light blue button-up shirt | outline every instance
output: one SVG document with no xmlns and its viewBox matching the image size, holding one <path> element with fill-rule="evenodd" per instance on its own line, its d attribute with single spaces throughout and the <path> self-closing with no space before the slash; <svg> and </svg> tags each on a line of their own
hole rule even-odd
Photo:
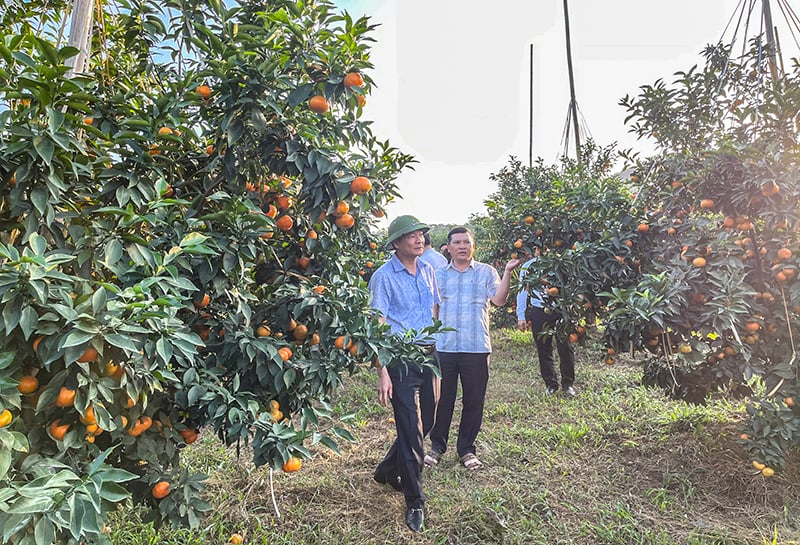
<svg viewBox="0 0 800 545">
<path fill-rule="evenodd" d="M 491 353 L 491 343 L 489 333 L 489 318 L 490 300 L 496 293 L 500 284 L 500 278 L 495 268 L 487 264 L 471 260 L 470 265 L 462 272 L 453 266 L 452 262 L 445 267 L 437 270 L 436 275 L 439 285 L 441 300 L 439 311 L 439 318 L 444 326 L 454 328 L 454 331 L 446 331 L 437 335 L 437 350 L 441 352 Z"/>
<path fill-rule="evenodd" d="M 417 259 L 416 275 L 412 275 L 394 254 L 390 259 L 375 271 L 370 279 L 368 286 L 371 293 L 371 306 L 380 311 L 391 328 L 392 333 L 401 335 L 410 329 L 418 331 L 433 324 L 433 306 L 440 302 L 436 276 L 433 268 L 428 263 Z"/>
<path fill-rule="evenodd" d="M 532 307 L 544 308 L 544 302 L 542 298 L 542 289 L 533 293 L 530 297 L 528 291 L 520 286 L 516 300 L 516 312 L 518 321 L 526 321 L 525 313 L 529 302 L 529 299 Z M 534 257 L 523 264 L 519 276 L 519 282 L 521 283 L 529 268 L 537 259 Z"/>
</svg>

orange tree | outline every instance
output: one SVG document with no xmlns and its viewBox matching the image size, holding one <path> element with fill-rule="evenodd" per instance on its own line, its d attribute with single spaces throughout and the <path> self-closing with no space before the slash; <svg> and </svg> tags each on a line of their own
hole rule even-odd
<svg viewBox="0 0 800 545">
<path fill-rule="evenodd" d="M 357 272 L 374 236 L 373 223 L 397 192 L 393 179 L 412 158 L 376 139 L 361 116 L 369 89 L 369 20 L 335 12 L 330 2 L 241 2 L 229 7 L 213 2 L 163 0 L 107 6 L 93 36 L 93 52 L 86 72 L 70 77 L 65 64 L 77 51 L 58 42 L 63 21 L 54 4 L 20 4 L 4 12 L 0 48 L 0 345 L 0 521 L 4 543 L 101 541 L 104 514 L 129 497 L 150 507 L 150 520 L 197 526 L 208 505 L 200 498 L 203 477 L 180 468 L 180 452 L 205 430 L 215 433 L 227 444 L 252 443 L 255 464 L 295 469 L 311 441 L 336 449 L 336 438 L 351 438 L 332 418 L 328 401 L 344 374 L 400 354 L 420 363 L 425 357 L 392 337 L 369 308 L 366 284 Z"/>
<path fill-rule="evenodd" d="M 529 285 L 541 281 L 561 318 L 557 330 L 579 342 L 581 320 L 598 318 L 608 345 L 604 360 L 612 365 L 617 351 L 645 351 L 644 383 L 659 386 L 675 397 L 701 403 L 711 394 L 750 395 L 741 441 L 754 459 L 754 466 L 767 477 L 784 464 L 786 452 L 800 443 L 800 414 L 796 401 L 799 392 L 795 337 L 800 299 L 798 277 L 798 119 L 800 115 L 800 89 L 797 70 L 765 84 L 766 62 L 756 49 L 735 62 L 724 48 L 708 47 L 705 67 L 681 73 L 671 86 L 661 81 L 643 88 L 640 97 L 623 99 L 633 131 L 656 142 L 657 152 L 644 160 L 628 153 L 627 185 L 635 192 L 634 200 L 625 202 L 628 189 L 604 186 L 603 177 L 591 169 L 598 162 L 587 156 L 580 168 L 566 160 L 560 168 L 510 166 L 497 176 L 501 188 L 496 198 L 488 200 L 489 220 L 508 250 L 529 251 L 531 237 L 551 248 L 534 269 Z M 536 209 L 545 194 L 547 206 Z M 604 211 L 619 205 L 610 216 Z"/>
</svg>

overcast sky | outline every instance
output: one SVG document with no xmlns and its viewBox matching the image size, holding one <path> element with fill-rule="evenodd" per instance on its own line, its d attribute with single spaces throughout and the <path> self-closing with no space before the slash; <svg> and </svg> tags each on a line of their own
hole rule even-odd
<svg viewBox="0 0 800 545">
<path fill-rule="evenodd" d="M 372 50 L 374 88 L 365 108 L 365 117 L 374 121 L 374 134 L 417 158 L 416 170 L 404 172 L 398 181 L 403 198 L 388 207 L 388 220 L 408 212 L 429 223 L 464 223 L 472 213 L 483 213 L 483 201 L 495 188 L 488 176 L 500 170 L 513 155 L 527 163 L 529 154 L 530 49 L 533 44 L 534 127 L 532 156 L 553 164 L 563 151 L 562 137 L 570 101 L 562 0 L 495 0 L 478 4 L 452 0 L 336 0 L 338 6 L 355 15 L 367 14 L 380 26 L 373 36 L 377 41 Z M 617 142 L 621 148 L 647 148 L 629 134 L 623 122 L 626 111 L 618 104 L 625 95 L 638 95 L 638 88 L 661 79 L 672 82 L 674 73 L 701 63 L 700 53 L 707 43 L 731 42 L 741 6 L 739 0 L 673 0 L 667 3 L 650 0 L 569 0 L 569 15 L 577 103 L 590 134 L 600 146 Z M 781 38 L 785 51 L 797 52 L 788 30 Z M 773 3 L 775 23 L 785 20 Z M 757 34 L 758 22 L 750 23 L 749 35 Z M 743 27 L 735 40 L 741 49 Z"/>
</svg>

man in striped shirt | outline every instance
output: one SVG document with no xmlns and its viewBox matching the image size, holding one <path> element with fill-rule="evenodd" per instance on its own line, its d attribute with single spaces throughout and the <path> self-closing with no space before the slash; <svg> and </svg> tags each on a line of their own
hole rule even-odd
<svg viewBox="0 0 800 545">
<path fill-rule="evenodd" d="M 446 449 L 455 403 L 459 378 L 462 386 L 463 406 L 456 447 L 457 454 L 465 468 L 472 470 L 482 468 L 482 463 L 476 455 L 475 441 L 480 429 L 487 385 L 490 353 L 489 318 L 490 302 L 497 306 L 505 305 L 507 299 L 512 272 L 521 262 L 516 258 L 507 263 L 501 278 L 493 266 L 473 260 L 475 241 L 472 233 L 467 227 L 457 227 L 448 232 L 448 250 L 453 260 L 446 266 L 435 271 L 440 292 L 438 316 L 443 326 L 454 330 L 440 333 L 437 340 L 441 374 L 441 392 L 434 425 L 431 431 L 431 451 L 425 456 L 425 464 L 430 467 L 435 466 Z"/>
</svg>

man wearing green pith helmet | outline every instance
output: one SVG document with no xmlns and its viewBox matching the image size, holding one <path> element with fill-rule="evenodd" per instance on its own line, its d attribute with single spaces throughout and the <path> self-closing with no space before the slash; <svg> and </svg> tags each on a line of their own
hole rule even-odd
<svg viewBox="0 0 800 545">
<path fill-rule="evenodd" d="M 421 478 L 424 456 L 424 437 L 432 427 L 438 395 L 433 372 L 428 366 L 422 367 L 412 364 L 381 362 L 378 391 L 380 404 L 392 404 L 398 436 L 374 472 L 376 482 L 388 484 L 404 494 L 406 503 L 406 524 L 414 532 L 422 531 L 424 523 L 424 497 Z M 434 310 L 440 300 L 433 266 L 417 258 L 424 252 L 424 235 L 430 228 L 413 216 L 403 215 L 392 221 L 388 230 L 387 249 L 395 250 L 393 256 L 373 274 L 369 283 L 373 307 L 381 312 L 383 321 L 391 326 L 391 333 L 402 336 L 409 330 L 419 331 L 433 324 Z M 417 339 L 432 354 L 436 348 L 423 339 Z"/>
</svg>

